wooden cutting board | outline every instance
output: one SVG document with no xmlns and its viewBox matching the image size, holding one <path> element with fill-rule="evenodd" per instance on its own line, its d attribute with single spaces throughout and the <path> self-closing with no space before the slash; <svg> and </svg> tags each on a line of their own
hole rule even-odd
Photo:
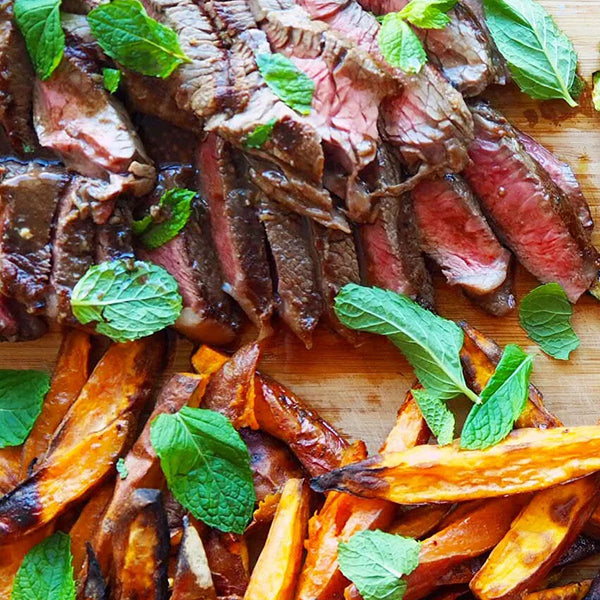
<svg viewBox="0 0 600 600">
<path fill-rule="evenodd" d="M 281 331 L 266 347 L 261 365 L 262 370 L 288 385 L 326 418 L 351 437 L 364 439 L 374 452 L 394 422 L 395 414 L 414 378 L 410 368 L 398 351 L 383 339 L 374 338 L 356 349 L 323 329 L 316 333 L 313 350 L 308 351 L 287 331 Z M 580 180 L 598 224 L 593 242 L 600 247 L 600 114 L 593 111 L 590 100 L 592 73 L 600 68 L 600 0 L 541 0 L 574 43 L 580 58 L 580 73 L 588 84 L 578 108 L 571 109 L 562 101 L 537 102 L 530 100 L 512 86 L 491 90 L 486 96 L 517 126 L 540 141 L 573 167 Z M 502 344 L 513 342 L 538 355 L 535 364 L 533 381 L 543 392 L 548 406 L 568 425 L 592 424 L 600 420 L 600 303 L 590 296 L 583 298 L 575 308 L 574 326 L 581 339 L 581 345 L 569 362 L 556 361 L 542 354 L 527 338 L 519 326 L 517 313 L 503 318 L 494 318 L 473 307 L 457 289 L 449 288 L 438 274 L 436 280 L 437 303 L 440 314 L 446 317 L 466 320 Z M 60 338 L 59 333 L 52 333 L 35 343 L 0 344 L 0 368 L 53 368 Z M 517 275 L 517 291 L 519 299 L 536 285 L 536 281 L 519 267 Z M 190 343 L 183 341 L 178 346 L 175 369 L 189 370 Z M 588 576 L 593 567 L 589 564 L 574 576 Z"/>
</svg>

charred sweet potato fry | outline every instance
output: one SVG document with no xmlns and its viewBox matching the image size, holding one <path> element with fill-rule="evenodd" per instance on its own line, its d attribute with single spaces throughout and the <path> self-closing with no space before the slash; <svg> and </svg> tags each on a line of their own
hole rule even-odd
<svg viewBox="0 0 600 600">
<path fill-rule="evenodd" d="M 420 506 L 405 512 L 397 517 L 389 529 L 388 532 L 408 537 L 412 537 L 416 539 L 420 539 L 429 534 L 440 525 L 442 520 L 448 513 L 451 509 L 451 505 L 443 504 L 437 505 L 428 505 Z"/>
<path fill-rule="evenodd" d="M 87 567 L 79 581 L 78 587 L 79 591 L 77 596 L 78 600 L 109 600 L 109 595 L 106 581 L 92 548 L 91 543 L 86 544 L 86 563 Z"/>
<path fill-rule="evenodd" d="M 6 494 L 18 484 L 20 480 L 19 476 L 22 456 L 22 449 L 19 447 L 7 447 L 0 449 L 0 495 Z"/>
<path fill-rule="evenodd" d="M 515 521 L 506 535 L 493 550 L 482 568 L 472 580 L 470 586 L 473 593 L 482 600 L 512 598 L 517 597 L 532 590 L 547 574 L 561 555 L 574 540 L 581 530 L 598 500 L 598 492 L 600 479 L 597 474 L 549 489 L 537 493 Z"/>
<path fill-rule="evenodd" d="M 89 334 L 75 329 L 70 329 L 64 336 L 59 352 L 57 361 L 50 388 L 44 400 L 41 412 L 22 450 L 22 457 L 21 478 L 25 478 L 34 460 L 39 463 L 46 453 L 53 435 L 67 412 L 78 397 L 89 376 L 89 365 L 91 344 Z"/>
<path fill-rule="evenodd" d="M 194 370 L 198 373 L 209 377 L 220 369 L 230 358 L 226 355 L 217 351 L 206 345 L 202 345 L 192 356 L 191 360 Z"/>
<path fill-rule="evenodd" d="M 427 443 L 431 435 L 430 431 L 412 394 L 412 391 L 409 391 L 405 400 L 399 410 L 395 426 L 388 435 L 384 444 L 381 449 L 381 453 L 392 452 L 400 452 L 418 445 Z"/>
<path fill-rule="evenodd" d="M 310 495 L 309 489 L 302 479 L 290 479 L 285 485 L 277 511 L 266 542 L 251 576 L 244 600 L 293 600 L 297 579 L 300 569 L 309 513 Z"/>
<path fill-rule="evenodd" d="M 69 532 L 71 540 L 71 550 L 73 557 L 73 567 L 75 575 L 78 575 L 84 563 L 88 553 L 86 548 L 87 544 L 91 543 L 96 535 L 104 514 L 113 494 L 114 488 L 114 481 L 110 481 L 101 487 L 93 492 L 87 503 L 81 511 L 75 523 L 71 528 Z"/>
<path fill-rule="evenodd" d="M 244 596 L 249 580 L 249 561 L 247 544 L 244 536 L 230 533 L 224 533 L 214 529 L 209 529 L 202 537 L 216 592 L 218 597 L 240 597 Z"/>
<path fill-rule="evenodd" d="M 167 571 L 170 548 L 167 519 L 159 490 L 144 488 L 135 490 L 122 509 L 113 540 L 114 568 L 115 576 L 113 580 L 114 596 L 115 600 L 166 600 L 168 596 L 168 584 Z"/>
<path fill-rule="evenodd" d="M 576 563 L 589 557 L 600 553 L 600 541 L 594 538 L 584 535 L 580 535 L 563 554 L 556 564 L 557 569 L 558 568 Z"/>
<path fill-rule="evenodd" d="M 216 600 L 216 593 L 204 546 L 196 528 L 185 518 L 184 523 L 184 532 L 177 559 L 177 565 L 173 583 L 171 600 Z"/>
<path fill-rule="evenodd" d="M 313 489 L 320 492 L 335 490 L 351 493 L 365 497 L 376 497 L 402 504 L 413 504 L 433 502 L 452 502 L 536 491 L 588 475 L 600 469 L 600 426 L 584 426 L 575 428 L 523 429 L 513 431 L 503 442 L 482 451 L 461 450 L 457 443 L 443 447 L 428 445 L 419 446 L 404 452 L 379 455 L 358 463 L 334 470 L 313 480 Z"/>
<path fill-rule="evenodd" d="M 589 592 L 592 582 L 592 580 L 586 580 L 579 582 L 571 583 L 563 586 L 532 592 L 523 596 L 523 600 L 583 600 Z"/>
<path fill-rule="evenodd" d="M 422 542 L 418 566 L 407 578 L 408 587 L 405 596 L 405 600 L 416 600 L 424 597 L 439 585 L 439 579 L 454 567 L 472 558 L 477 557 L 493 548 L 505 535 L 509 529 L 512 521 L 526 502 L 528 498 L 518 497 L 497 498 L 487 502 Z"/>
<path fill-rule="evenodd" d="M 112 537 L 123 506 L 136 489 L 154 487 L 160 489 L 163 485 L 163 477 L 159 462 L 150 440 L 150 429 L 152 421 L 161 413 L 175 413 L 187 404 L 197 407 L 200 401 L 206 385 L 206 377 L 202 375 L 179 373 L 175 373 L 161 389 L 153 411 L 139 437 L 123 461 L 128 474 L 125 479 L 117 479 L 112 499 L 106 511 L 96 537 L 93 543 L 94 550 L 103 572 L 107 573 L 110 569 Z"/>
</svg>

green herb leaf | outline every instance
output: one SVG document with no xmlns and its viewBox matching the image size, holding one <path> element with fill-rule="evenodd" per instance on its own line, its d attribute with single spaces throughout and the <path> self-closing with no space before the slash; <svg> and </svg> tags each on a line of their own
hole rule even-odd
<svg viewBox="0 0 600 600">
<path fill-rule="evenodd" d="M 596 111 L 600 111 L 600 71 L 595 71 L 592 77 L 592 102 L 594 107 Z"/>
<path fill-rule="evenodd" d="M 103 70 L 103 82 L 104 88 L 112 94 L 116 92 L 119 87 L 121 80 L 122 73 L 119 69 L 105 68 Z"/>
<path fill-rule="evenodd" d="M 116 260 L 92 266 L 75 286 L 70 300 L 74 316 L 84 325 L 93 322 L 97 322 L 96 331 L 118 342 L 123 342 L 136 339 L 150 335 L 171 325 L 177 320 L 182 308 L 182 301 L 176 280 L 162 267 L 141 261 Z"/>
<path fill-rule="evenodd" d="M 267 122 L 267 123 L 256 126 L 252 132 L 248 134 L 243 143 L 246 148 L 253 149 L 258 149 L 262 147 L 270 137 L 273 129 L 278 120 L 272 119 Z"/>
<path fill-rule="evenodd" d="M 123 458 L 119 458 L 116 464 L 116 469 L 119 475 L 122 480 L 126 479 L 129 473 L 127 468 L 125 464 L 125 460 Z"/>
<path fill-rule="evenodd" d="M 224 531 L 243 533 L 252 516 L 256 499 L 248 450 L 244 442 L 225 416 L 209 410 L 184 407 L 177 414 L 161 414 L 151 423 L 151 442 L 160 460 L 169 488 L 177 500 L 197 518 L 212 526 Z"/>
<path fill-rule="evenodd" d="M 314 82 L 287 57 L 282 54 L 257 54 L 256 61 L 259 71 L 267 84 L 275 94 L 288 106 L 302 115 L 308 115 L 311 109 L 315 86 Z"/>
<path fill-rule="evenodd" d="M 426 53 L 421 42 L 409 25 L 405 22 L 399 13 L 389 13 L 385 16 L 377 37 L 379 47 L 384 58 L 391 66 L 396 67 L 407 73 L 418 73 L 427 61 Z"/>
<path fill-rule="evenodd" d="M 50 387 L 50 377 L 46 372 L 30 370 L 0 370 L 0 448 L 20 445 L 25 441 L 41 411 L 44 398 Z"/>
<path fill-rule="evenodd" d="M 562 98 L 571 106 L 577 105 L 570 92 L 576 76 L 577 56 L 571 41 L 557 26 L 547 11 L 536 0 L 484 0 L 487 24 L 499 50 L 506 60 L 516 82 L 523 92 L 536 99 Z"/>
<path fill-rule="evenodd" d="M 452 443 L 454 437 L 455 421 L 455 417 L 444 402 L 438 398 L 429 394 L 425 390 L 415 389 L 411 392 L 429 428 L 438 440 L 439 445 L 446 445 Z"/>
<path fill-rule="evenodd" d="M 572 84 L 569 90 L 571 97 L 577 101 L 585 89 L 586 85 L 583 78 L 576 74 Z"/>
<path fill-rule="evenodd" d="M 519 312 L 520 323 L 530 338 L 540 346 L 544 352 L 553 357 L 562 360 L 568 360 L 571 352 L 579 347 L 580 341 L 572 327 L 571 322 L 573 308 L 560 284 L 556 283 L 549 283 L 537 287 L 522 299 Z"/>
<path fill-rule="evenodd" d="M 343 324 L 349 328 L 387 336 L 404 354 L 413 367 L 420 382 L 429 394 L 443 400 L 447 400 L 463 394 L 475 402 L 480 402 L 478 396 L 467 387 L 464 377 L 459 355 L 463 342 L 463 332 L 455 323 L 433 314 L 405 296 L 386 290 L 366 287 L 354 284 L 347 284 L 336 297 L 335 308 L 337 316 Z"/>
<path fill-rule="evenodd" d="M 400 16 L 415 26 L 424 29 L 443 29 L 451 20 L 445 13 L 456 5 L 457 0 L 411 0 L 399 13 Z"/>
<path fill-rule="evenodd" d="M 166 78 L 181 64 L 189 61 L 180 46 L 176 32 L 149 17 L 139 0 L 113 0 L 109 3 L 102 4 L 89 12 L 87 18 L 93 34 L 106 54 L 128 69 L 145 75 Z"/>
<path fill-rule="evenodd" d="M 508 345 L 505 349 L 500 362 L 486 387 L 481 394 L 482 404 L 474 406 L 468 416 L 461 435 L 461 447 L 468 449 L 485 449 L 503 440 L 510 432 L 525 407 L 529 391 L 529 381 L 533 363 L 533 357 L 528 355 L 515 345 Z"/>
<path fill-rule="evenodd" d="M 382 532 L 366 530 L 355 534 L 347 541 L 339 543 L 338 556 L 340 569 L 344 576 L 354 583 L 364 600 L 401 600 L 406 590 L 406 581 L 401 578 L 415 570 L 419 562 L 420 543 L 414 539 Z"/>
<path fill-rule="evenodd" d="M 159 211 L 156 217 L 148 215 L 133 224 L 133 230 L 135 234 L 140 236 L 142 242 L 147 248 L 154 249 L 163 245 L 175 237 L 185 226 L 191 216 L 192 208 L 192 202 L 196 195 L 196 191 L 180 188 L 174 188 L 166 191 L 162 196 L 158 205 Z"/>
<path fill-rule="evenodd" d="M 57 532 L 32 548 L 25 557 L 15 577 L 10 600 L 75 600 L 75 583 L 73 575 L 73 570 L 70 537 L 65 533 Z"/>
<path fill-rule="evenodd" d="M 65 39 L 61 24 L 60 13 L 61 0 L 16 0 L 14 4 L 14 13 L 16 22 L 24 37 L 27 49 L 38 77 L 43 80 L 48 79 L 61 62 L 64 53 Z"/>
</svg>

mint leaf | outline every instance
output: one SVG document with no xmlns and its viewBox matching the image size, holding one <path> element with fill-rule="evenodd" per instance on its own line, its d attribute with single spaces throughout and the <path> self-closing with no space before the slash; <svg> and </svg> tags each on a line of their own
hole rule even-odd
<svg viewBox="0 0 600 600">
<path fill-rule="evenodd" d="M 96 331 L 118 342 L 123 342 L 148 336 L 173 324 L 178 318 L 182 308 L 182 301 L 176 280 L 163 268 L 153 264 L 140 261 L 133 262 L 124 259 L 102 263 L 92 266 L 74 287 L 71 299 L 71 306 L 75 317 L 84 325 L 96 321 Z"/>
<path fill-rule="evenodd" d="M 252 516 L 256 499 L 248 449 L 228 419 L 220 414 L 209 410 L 184 407 L 177 414 L 161 414 L 151 423 L 151 442 L 158 456 L 170 490 L 178 501 L 196 517 L 211 526 L 227 532 L 243 533 Z"/>
<path fill-rule="evenodd" d="M 277 121 L 276 119 L 270 119 L 267 123 L 256 126 L 254 130 L 247 135 L 243 143 L 246 148 L 253 149 L 260 149 L 270 137 L 273 129 Z"/>
<path fill-rule="evenodd" d="M 446 445 L 452 443 L 454 438 L 455 418 L 444 402 L 438 398 L 427 393 L 426 391 L 418 389 L 413 389 L 412 394 L 429 428 L 438 440 L 439 445 Z"/>
<path fill-rule="evenodd" d="M 288 106 L 302 115 L 308 115 L 311 110 L 315 86 L 314 82 L 287 57 L 282 54 L 257 54 L 256 63 L 260 73 L 271 90 Z"/>
<path fill-rule="evenodd" d="M 535 0 L 484 0 L 487 25 L 499 50 L 506 60 L 515 81 L 523 92 L 535 99 L 563 99 L 571 106 L 577 105 L 570 92 L 576 76 L 577 56 L 571 41 L 557 26 L 547 11 Z"/>
<path fill-rule="evenodd" d="M 89 12 L 87 19 L 94 36 L 106 54 L 125 67 L 144 75 L 166 78 L 181 64 L 189 61 L 180 46 L 176 32 L 149 17 L 139 0 L 112 0 L 112 2 L 100 5 Z"/>
<path fill-rule="evenodd" d="M 10 600 L 75 600 L 75 583 L 73 575 L 73 570 L 70 537 L 65 533 L 57 532 L 32 548 L 25 557 L 15 577 Z"/>
<path fill-rule="evenodd" d="M 586 85 L 582 77 L 576 74 L 572 84 L 569 90 L 570 96 L 577 101 L 585 89 Z"/>
<path fill-rule="evenodd" d="M 427 61 L 427 56 L 421 42 L 409 25 L 405 22 L 400 13 L 389 13 L 385 15 L 377 37 L 378 45 L 383 56 L 390 65 L 398 68 L 407 73 L 418 73 Z"/>
<path fill-rule="evenodd" d="M 540 346 L 544 352 L 553 357 L 562 360 L 568 360 L 571 352 L 579 346 L 580 342 L 571 325 L 571 317 L 573 313 L 573 309 L 562 287 L 557 283 L 548 283 L 534 289 L 522 299 L 519 312 L 520 323 L 530 338 Z"/>
<path fill-rule="evenodd" d="M 517 345 L 507 345 L 496 370 L 481 394 L 482 404 L 474 406 L 468 416 L 461 435 L 461 447 L 468 449 L 484 449 L 501 441 L 508 435 L 525 407 L 529 391 L 529 381 L 533 363 L 533 357 L 525 353 Z"/>
<path fill-rule="evenodd" d="M 116 464 L 116 469 L 119 475 L 120 479 L 124 480 L 125 479 L 126 479 L 129 473 L 127 468 L 125 464 L 125 460 L 121 457 L 122 458 L 119 458 Z"/>
<path fill-rule="evenodd" d="M 104 88 L 112 94 L 116 92 L 119 87 L 121 80 L 121 71 L 117 69 L 107 68 L 103 68 L 103 82 Z"/>
<path fill-rule="evenodd" d="M 43 80 L 48 79 L 61 62 L 64 53 L 65 39 L 61 24 L 60 13 L 60 6 L 61 0 L 16 0 L 14 4 L 14 12 L 15 20 L 24 37 L 27 49 L 38 77 Z"/>
<path fill-rule="evenodd" d="M 404 354 L 413 367 L 420 382 L 429 394 L 443 400 L 447 400 L 463 394 L 475 402 L 480 402 L 479 398 L 467 387 L 462 369 L 459 355 L 463 342 L 463 332 L 455 323 L 433 314 L 405 296 L 387 290 L 366 287 L 355 284 L 349 284 L 343 287 L 335 301 L 335 311 L 338 318 L 345 326 L 354 329 L 387 336 Z"/>
<path fill-rule="evenodd" d="M 0 448 L 20 445 L 25 441 L 41 411 L 44 398 L 50 387 L 50 377 L 46 372 L 31 370 L 0 370 Z"/>
<path fill-rule="evenodd" d="M 415 570 L 419 562 L 420 543 L 413 539 L 376 530 L 372 531 L 367 530 L 355 534 L 346 542 L 340 542 L 338 550 L 338 557 L 340 569 L 344 576 L 354 583 L 364 600 L 401 600 L 406 590 L 406 581 L 401 578 Z"/>
<path fill-rule="evenodd" d="M 600 71 L 593 72 L 592 81 L 592 102 L 594 107 L 596 111 L 600 111 Z"/>
<path fill-rule="evenodd" d="M 133 228 L 135 234 L 140 236 L 141 241 L 147 248 L 154 249 L 163 245 L 175 237 L 185 226 L 191 215 L 192 209 L 192 202 L 196 195 L 196 191 L 180 188 L 174 188 L 166 191 L 161 197 L 158 206 L 158 212 L 156 216 L 149 215 L 138 221 L 134 221 Z"/>
<path fill-rule="evenodd" d="M 411 0 L 399 13 L 400 16 L 415 26 L 420 28 L 429 29 L 443 29 L 451 20 L 445 13 L 456 5 L 457 0 Z"/>
</svg>

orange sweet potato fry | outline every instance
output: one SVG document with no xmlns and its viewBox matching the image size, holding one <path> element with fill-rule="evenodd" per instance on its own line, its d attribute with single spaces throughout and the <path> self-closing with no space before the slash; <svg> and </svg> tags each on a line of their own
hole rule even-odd
<svg viewBox="0 0 600 600">
<path fill-rule="evenodd" d="M 313 489 L 320 492 L 335 490 L 352 493 L 360 496 L 385 499 L 401 504 L 415 504 L 437 502 L 454 502 L 537 491 L 600 471 L 600 426 L 584 426 L 575 428 L 523 429 L 514 431 L 502 442 L 484 450 L 461 450 L 457 442 L 452 445 L 442 447 L 429 445 L 419 446 L 404 452 L 379 455 L 358 463 L 334 470 L 313 480 Z"/>
<path fill-rule="evenodd" d="M 302 479 L 290 479 L 285 485 L 277 511 L 266 542 L 251 576 L 244 600 L 293 600 L 298 576 L 301 565 L 304 542 L 309 514 L 310 494 L 308 487 Z"/>
<path fill-rule="evenodd" d="M 420 506 L 405 512 L 395 519 L 388 532 L 417 539 L 421 539 L 439 527 L 441 528 L 441 522 L 451 509 L 451 505 L 443 504 L 437 505 L 428 505 Z"/>
<path fill-rule="evenodd" d="M 191 360 L 194 370 L 198 373 L 209 377 L 219 370 L 229 359 L 229 356 L 211 348 L 210 346 L 202 345 L 193 355 Z"/>
<path fill-rule="evenodd" d="M 168 600 L 168 585 L 167 570 L 170 547 L 167 519 L 162 502 L 160 491 L 155 489 L 137 489 L 123 507 L 113 541 L 113 548 L 115 568 L 115 575 L 113 582 L 115 600 Z"/>
<path fill-rule="evenodd" d="M 19 474 L 21 465 L 22 447 L 5 447 L 0 450 L 0 495 L 6 494 L 18 484 L 20 480 Z"/>
<path fill-rule="evenodd" d="M 381 449 L 381 453 L 392 452 L 400 452 L 418 445 L 427 443 L 431 435 L 430 431 L 412 394 L 412 391 L 409 391 L 405 400 L 399 410 L 395 426 L 388 435 L 384 444 Z"/>
<path fill-rule="evenodd" d="M 67 412 L 78 397 L 89 376 L 89 363 L 91 343 L 89 333 L 70 328 L 63 338 L 50 388 L 44 400 L 41 412 L 22 450 L 21 478 L 25 478 L 34 460 L 39 463 L 46 453 L 53 435 Z"/>
<path fill-rule="evenodd" d="M 515 521 L 506 535 L 493 550 L 482 568 L 472 580 L 470 586 L 473 593 L 482 600 L 517 598 L 530 591 L 543 580 L 558 559 L 576 538 L 590 515 L 597 501 L 600 479 L 597 474 L 549 489 L 537 493 Z"/>
<path fill-rule="evenodd" d="M 593 580 L 582 580 L 584 581 L 571 583 L 563 586 L 532 592 L 523 596 L 523 600 L 584 600 L 590 589 Z"/>
</svg>

